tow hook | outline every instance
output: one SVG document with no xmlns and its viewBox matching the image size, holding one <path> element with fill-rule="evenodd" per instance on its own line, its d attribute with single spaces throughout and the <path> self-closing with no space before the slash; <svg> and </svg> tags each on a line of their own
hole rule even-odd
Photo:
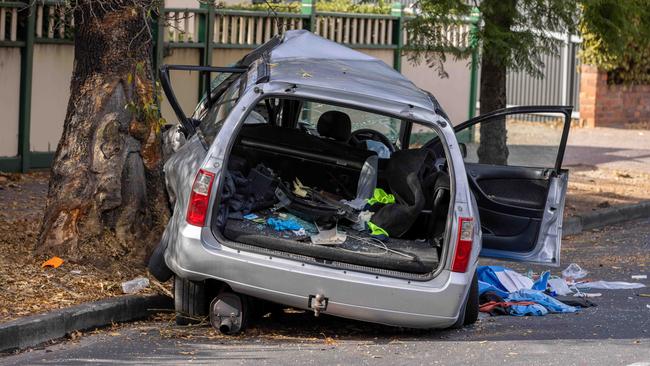
<svg viewBox="0 0 650 366">
<path fill-rule="evenodd" d="M 327 308 L 328 302 L 328 298 L 327 298 L 322 294 L 318 294 L 316 295 L 310 295 L 309 298 L 309 308 L 313 309 L 315 318 L 316 317 L 318 317 L 321 311 L 325 311 Z"/>
</svg>

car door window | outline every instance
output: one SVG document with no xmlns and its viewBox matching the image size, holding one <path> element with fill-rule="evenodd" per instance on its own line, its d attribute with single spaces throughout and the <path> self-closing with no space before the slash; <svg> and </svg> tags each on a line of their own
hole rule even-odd
<svg viewBox="0 0 650 366">
<path fill-rule="evenodd" d="M 561 113 L 516 113 L 489 118 L 456 133 L 458 142 L 466 146 L 465 163 L 472 163 L 511 166 L 547 168 L 555 167 L 557 160 L 562 139 L 565 120 L 565 115 Z M 505 139 L 500 138 L 505 135 Z"/>
</svg>

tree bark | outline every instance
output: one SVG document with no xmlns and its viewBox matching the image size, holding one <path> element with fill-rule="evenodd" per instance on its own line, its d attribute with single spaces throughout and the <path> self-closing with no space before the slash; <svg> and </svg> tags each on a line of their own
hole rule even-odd
<svg viewBox="0 0 650 366">
<path fill-rule="evenodd" d="M 162 171 L 162 158 L 159 116 L 155 107 L 155 91 L 151 77 L 151 38 L 146 14 L 151 0 L 129 2 L 118 0 L 83 0 L 78 2 L 74 11 L 75 26 L 75 62 L 71 81 L 69 102 L 62 135 L 53 162 L 45 212 L 36 250 L 39 254 L 64 256 L 68 259 L 81 261 L 99 257 L 144 259 L 158 241 L 169 215 Z"/>
<path fill-rule="evenodd" d="M 486 36 L 483 43 L 482 49 L 480 83 L 480 113 L 483 114 L 507 107 L 506 87 L 507 63 L 503 49 L 491 43 L 491 37 Z M 486 164 L 507 165 L 508 155 L 506 121 L 504 117 L 490 122 L 480 124 L 480 142 L 477 151 L 479 163 Z M 484 0 L 481 5 L 484 24 L 484 32 L 488 35 L 493 32 L 497 33 L 510 32 L 512 23 L 511 14 L 515 13 L 516 0 Z"/>
<path fill-rule="evenodd" d="M 501 109 L 506 107 L 506 75 L 507 71 L 505 67 L 489 61 L 483 58 L 481 64 L 480 99 L 480 110 L 481 114 L 488 113 L 495 110 Z M 486 164 L 507 165 L 507 161 L 509 153 L 507 145 L 507 134 L 505 118 L 501 117 L 497 120 L 490 120 L 489 123 L 480 123 L 480 141 L 477 153 L 480 164 Z"/>
</svg>

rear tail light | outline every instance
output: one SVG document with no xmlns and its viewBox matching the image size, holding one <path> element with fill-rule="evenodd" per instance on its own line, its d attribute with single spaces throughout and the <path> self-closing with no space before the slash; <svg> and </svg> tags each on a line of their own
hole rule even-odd
<svg viewBox="0 0 650 366">
<path fill-rule="evenodd" d="M 469 262 L 472 250 L 473 234 L 473 227 L 474 225 L 473 218 L 467 217 L 459 217 L 459 230 L 455 253 L 452 264 L 452 271 L 462 273 L 466 272 Z"/>
<path fill-rule="evenodd" d="M 211 189 L 215 177 L 214 173 L 209 172 L 201 169 L 196 176 L 193 184 L 189 202 L 186 220 L 189 224 L 197 226 L 204 226 L 207 213 Z"/>
</svg>

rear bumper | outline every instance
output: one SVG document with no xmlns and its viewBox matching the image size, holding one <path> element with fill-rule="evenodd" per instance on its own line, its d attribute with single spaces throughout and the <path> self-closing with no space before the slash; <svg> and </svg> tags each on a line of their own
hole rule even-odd
<svg viewBox="0 0 650 366">
<path fill-rule="evenodd" d="M 475 263 L 467 273 L 455 273 L 445 270 L 429 281 L 421 282 L 320 266 L 289 259 L 275 257 L 233 249 L 218 242 L 209 230 L 187 225 L 181 225 L 177 242 L 170 244 L 165 254 L 166 263 L 175 274 L 193 280 L 215 279 L 227 283 L 234 291 L 301 309 L 309 309 L 309 295 L 323 294 L 328 300 L 328 306 L 324 313 L 358 320 L 412 328 L 445 328 L 455 323 L 470 285 Z M 202 242 L 201 237 L 210 238 L 209 242 Z"/>
</svg>

